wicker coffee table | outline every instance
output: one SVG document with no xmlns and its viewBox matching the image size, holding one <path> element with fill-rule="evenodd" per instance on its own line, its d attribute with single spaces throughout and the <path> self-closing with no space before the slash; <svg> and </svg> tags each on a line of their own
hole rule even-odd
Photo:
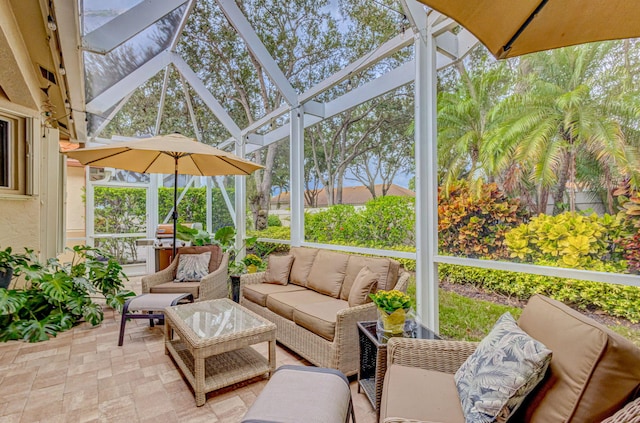
<svg viewBox="0 0 640 423">
<path fill-rule="evenodd" d="M 246 380 L 263 375 L 268 377 L 275 369 L 275 340 L 276 325 L 228 299 L 217 299 L 208 301 L 169 307 L 165 310 L 165 353 L 171 355 L 195 391 L 196 406 L 203 406 L 206 401 L 206 393 Z M 269 342 L 269 356 L 268 360 L 250 346 L 262 342 Z"/>
</svg>

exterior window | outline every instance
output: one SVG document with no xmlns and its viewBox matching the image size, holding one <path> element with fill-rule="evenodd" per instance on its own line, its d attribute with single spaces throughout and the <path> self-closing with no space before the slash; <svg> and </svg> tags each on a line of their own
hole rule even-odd
<svg viewBox="0 0 640 423">
<path fill-rule="evenodd" d="M 25 159 L 26 155 L 25 148 L 26 143 L 25 126 L 25 119 L 11 116 L 0 113 L 0 194 L 24 194 L 26 185 L 25 174 Z"/>
</svg>

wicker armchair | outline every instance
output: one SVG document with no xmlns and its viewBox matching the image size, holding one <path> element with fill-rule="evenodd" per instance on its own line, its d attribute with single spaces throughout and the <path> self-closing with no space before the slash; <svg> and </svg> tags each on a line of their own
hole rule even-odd
<svg viewBox="0 0 640 423">
<path fill-rule="evenodd" d="M 229 255 L 222 253 L 219 246 L 210 245 L 210 246 L 180 248 L 175 258 L 168 267 L 152 275 L 146 276 L 141 279 L 142 285 L 142 293 L 175 293 L 188 292 L 193 294 L 195 299 L 199 301 L 221 298 L 228 298 L 228 283 L 227 285 Z M 195 254 L 212 251 L 209 269 L 210 273 L 198 282 L 174 282 L 180 254 Z"/>
<path fill-rule="evenodd" d="M 466 359 L 475 349 L 478 344 L 474 342 L 414 339 L 404 338 L 393 338 L 389 340 L 387 354 L 388 366 L 396 364 L 408 367 L 413 367 L 453 374 L 463 364 Z M 605 419 L 601 423 L 640 423 L 640 398 L 637 398 L 609 418 Z M 384 423 L 397 423 L 415 421 L 394 417 L 390 417 L 383 420 Z"/>
</svg>

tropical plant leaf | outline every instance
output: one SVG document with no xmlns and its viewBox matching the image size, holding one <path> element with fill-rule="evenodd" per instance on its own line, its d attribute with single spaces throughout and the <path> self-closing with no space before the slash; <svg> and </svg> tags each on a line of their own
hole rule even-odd
<svg viewBox="0 0 640 423">
<path fill-rule="evenodd" d="M 12 340 L 18 340 L 23 338 L 23 321 L 15 321 L 4 327 L 0 327 L 0 341 L 4 342 Z"/>
<path fill-rule="evenodd" d="M 7 315 L 15 313 L 23 307 L 27 300 L 27 297 L 23 293 L 23 291 L 15 290 L 0 289 L 0 315 Z"/>
<path fill-rule="evenodd" d="M 114 294 L 110 293 L 106 295 L 107 305 L 112 308 L 118 311 L 118 312 L 122 312 L 123 306 L 126 299 L 130 297 L 135 296 L 134 292 L 126 290 L 122 290 Z"/>
<path fill-rule="evenodd" d="M 50 322 L 58 327 L 60 331 L 71 329 L 77 320 L 72 314 L 65 312 L 55 311 L 47 318 Z"/>
<path fill-rule="evenodd" d="M 58 272 L 52 278 L 48 278 L 40 283 L 40 287 L 46 296 L 60 303 L 64 302 L 68 299 L 70 291 L 73 289 L 73 285 L 69 280 L 68 276 L 62 272 Z"/>
<path fill-rule="evenodd" d="M 35 342 L 46 341 L 51 337 L 55 337 L 60 327 L 48 319 L 38 320 L 33 319 L 24 322 L 22 338 L 23 339 L 30 342 Z"/>
<path fill-rule="evenodd" d="M 104 317 L 102 308 L 100 305 L 93 303 L 89 303 L 83 307 L 83 316 L 86 321 L 95 326 L 101 323 Z"/>
</svg>

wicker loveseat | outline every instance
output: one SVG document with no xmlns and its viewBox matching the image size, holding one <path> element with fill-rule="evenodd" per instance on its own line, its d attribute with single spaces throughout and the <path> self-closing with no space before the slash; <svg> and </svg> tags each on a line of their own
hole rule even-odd
<svg viewBox="0 0 640 423">
<path fill-rule="evenodd" d="M 396 289 L 406 291 L 409 276 L 406 272 L 399 276 L 400 265 L 395 260 L 351 255 L 317 249 L 295 247 L 289 252 L 294 257 L 288 283 L 284 285 L 265 283 L 265 272 L 241 276 L 241 305 L 275 323 L 277 327 L 277 340 L 317 366 L 337 369 L 350 376 L 357 373 L 359 356 L 357 321 L 375 320 L 377 314 L 376 307 L 372 302 L 349 307 L 349 293 L 359 272 L 366 266 L 378 276 L 377 289 L 382 290 Z"/>
<path fill-rule="evenodd" d="M 509 421 L 518 422 L 549 423 L 561 422 L 574 423 L 602 422 L 611 423 L 640 423 L 640 349 L 627 340 L 563 304 L 539 295 L 531 298 L 518 322 L 519 327 L 532 337 L 544 343 L 552 352 L 551 362 L 544 379 L 525 399 L 523 404 Z M 380 423 L 415 421 L 451 423 L 465 422 L 453 375 L 478 345 L 470 342 L 392 338 L 388 344 L 388 369 L 385 376 L 381 404 Z"/>
</svg>

